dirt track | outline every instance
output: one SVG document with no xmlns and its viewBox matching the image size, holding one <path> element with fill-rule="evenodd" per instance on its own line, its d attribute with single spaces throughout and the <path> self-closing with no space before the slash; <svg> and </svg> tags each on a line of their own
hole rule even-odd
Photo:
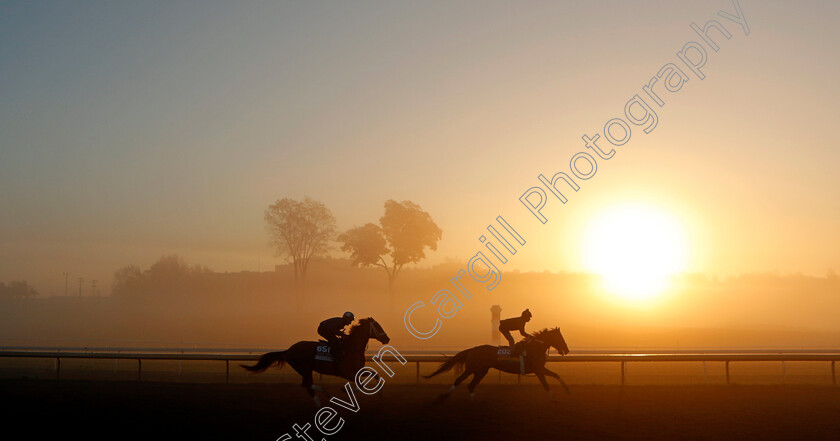
<svg viewBox="0 0 840 441">
<path fill-rule="evenodd" d="M 660 386 L 573 386 L 571 396 L 558 391 L 559 403 L 550 405 L 542 389 L 529 385 L 481 385 L 475 402 L 470 401 L 465 390 L 458 390 L 446 404 L 432 404 L 446 386 L 385 385 L 381 397 L 357 395 L 361 409 L 357 414 L 335 407 L 347 422 L 338 434 L 324 438 L 338 440 L 387 439 L 427 441 L 457 439 L 480 440 L 560 439 L 569 440 L 612 439 L 654 440 L 709 439 L 750 440 L 840 440 L 840 387 L 816 386 Z M 212 439 L 273 441 L 288 431 L 293 435 L 292 424 L 312 423 L 316 408 L 297 385 L 284 384 L 245 384 L 239 385 L 25 380 L 1 380 L 0 399 L 5 427 L 30 422 L 27 439 L 68 438 L 71 433 L 83 434 L 85 439 Z M 331 385 L 329 391 L 341 398 L 346 398 L 339 385 Z M 317 440 L 322 437 L 314 427 L 308 432 Z"/>
</svg>

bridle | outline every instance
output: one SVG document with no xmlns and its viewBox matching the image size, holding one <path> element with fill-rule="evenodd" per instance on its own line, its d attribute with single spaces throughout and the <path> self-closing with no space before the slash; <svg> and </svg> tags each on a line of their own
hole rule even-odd
<svg viewBox="0 0 840 441">
<path fill-rule="evenodd" d="M 369 332 L 369 336 L 371 333 L 374 334 L 376 339 L 380 340 L 382 336 L 374 325 L 374 321 L 370 321 L 369 324 L 370 329 Z"/>
</svg>

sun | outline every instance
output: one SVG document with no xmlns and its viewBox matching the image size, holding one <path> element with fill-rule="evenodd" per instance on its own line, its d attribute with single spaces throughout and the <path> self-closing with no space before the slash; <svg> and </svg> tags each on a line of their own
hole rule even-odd
<svg viewBox="0 0 840 441">
<path fill-rule="evenodd" d="M 655 207 L 637 204 L 612 207 L 601 213 L 589 223 L 582 242 L 582 261 L 587 270 L 600 275 L 608 292 L 630 301 L 642 301 L 654 298 L 661 294 L 668 288 L 670 276 L 684 270 L 687 256 L 685 233 L 675 217 Z"/>
</svg>

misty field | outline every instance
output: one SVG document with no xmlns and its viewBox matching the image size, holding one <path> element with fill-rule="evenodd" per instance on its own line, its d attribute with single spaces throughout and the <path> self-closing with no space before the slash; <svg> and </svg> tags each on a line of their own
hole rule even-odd
<svg viewBox="0 0 840 441">
<path fill-rule="evenodd" d="M 713 439 L 754 440 L 796 439 L 835 440 L 840 434 L 840 388 L 827 386 L 781 385 L 610 386 L 572 385 L 570 395 L 558 394 L 558 402 L 551 405 L 538 385 L 493 384 L 491 380 L 478 389 L 476 401 L 471 401 L 464 390 L 458 391 L 444 404 L 435 403 L 436 396 L 447 388 L 442 383 L 424 387 L 389 382 L 377 396 L 358 396 L 360 411 L 355 414 L 339 408 L 339 416 L 346 421 L 340 432 L 324 439 L 362 440 L 367 439 L 430 440 L 468 439 L 483 440 L 596 440 L 607 439 L 654 440 Z M 294 433 L 291 425 L 312 423 L 316 408 L 299 387 L 291 384 L 209 384 L 160 382 L 16 380 L 0 379 L 0 401 L 6 421 L 12 421 L 38 439 L 82 435 L 84 439 L 212 439 L 273 441 L 285 433 Z M 329 389 L 339 398 L 347 398 L 336 384 Z M 317 440 L 321 437 L 314 428 L 309 431 Z"/>
</svg>

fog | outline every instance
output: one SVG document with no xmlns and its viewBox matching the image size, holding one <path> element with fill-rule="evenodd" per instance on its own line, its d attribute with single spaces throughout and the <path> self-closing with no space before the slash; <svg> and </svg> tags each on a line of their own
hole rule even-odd
<svg viewBox="0 0 840 441">
<path fill-rule="evenodd" d="M 450 281 L 460 267 L 453 263 L 425 269 L 405 269 L 390 291 L 384 269 L 358 269 L 342 258 L 313 260 L 304 289 L 296 290 L 291 265 L 278 266 L 274 271 L 221 273 L 183 261 L 179 256 L 165 256 L 149 268 L 124 267 L 117 272 L 110 296 L 32 296 L 24 298 L 4 296 L 0 310 L 0 331 L 3 346 L 224 347 L 284 348 L 297 341 L 317 339 L 316 328 L 320 321 L 352 310 L 358 318 L 373 316 L 384 326 L 395 346 L 404 349 L 453 349 L 492 342 L 490 306 L 501 305 L 503 318 L 516 316 L 527 307 L 534 313 L 528 331 L 559 325 L 571 349 L 720 348 L 840 348 L 840 327 L 835 312 L 840 309 L 840 281 L 837 276 L 815 277 L 798 275 L 754 274 L 713 281 L 702 275 L 684 275 L 673 279 L 671 288 L 655 300 L 635 304 L 615 297 L 601 289 L 598 277 L 587 274 L 539 272 L 502 272 L 500 285 L 491 292 L 467 281 L 473 298 L 460 298 L 463 305 L 452 318 L 442 320 L 441 330 L 429 340 L 419 340 L 408 333 L 402 319 L 407 308 L 419 300 L 426 303 L 439 289 L 451 289 Z M 436 317 L 432 306 L 415 311 L 412 322 L 419 327 L 431 328 Z"/>
</svg>

